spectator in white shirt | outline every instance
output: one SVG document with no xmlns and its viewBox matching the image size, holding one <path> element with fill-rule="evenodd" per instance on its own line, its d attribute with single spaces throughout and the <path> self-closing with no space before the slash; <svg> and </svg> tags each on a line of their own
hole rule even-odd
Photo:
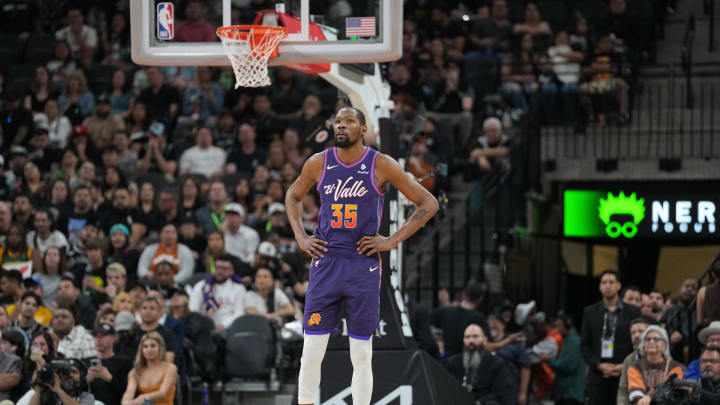
<svg viewBox="0 0 720 405">
<path fill-rule="evenodd" d="M 96 29 L 84 24 L 84 16 L 82 11 L 78 6 L 69 8 L 67 12 L 68 26 L 57 31 L 55 35 L 58 40 L 64 40 L 68 42 L 71 51 L 74 59 L 82 61 L 85 66 L 89 67 L 92 61 L 93 55 L 97 46 L 98 40 Z"/>
<path fill-rule="evenodd" d="M 42 256 L 49 246 L 55 247 L 63 249 L 67 249 L 69 245 L 67 240 L 63 233 L 54 229 L 54 220 L 52 215 L 46 210 L 42 209 L 37 211 L 34 216 L 33 222 L 35 230 L 28 232 L 27 237 L 27 244 L 34 249 Z"/>
<path fill-rule="evenodd" d="M 220 334 L 232 325 L 237 318 L 245 313 L 244 306 L 246 290 L 240 279 L 234 275 L 235 270 L 230 255 L 222 254 L 215 259 L 215 273 L 206 279 L 199 282 L 195 285 L 190 296 L 189 307 L 191 311 L 211 317 L 216 325 L 215 333 Z"/>
<path fill-rule="evenodd" d="M 226 252 L 238 257 L 243 261 L 249 264 L 254 260 L 254 254 L 260 243 L 259 235 L 257 231 L 243 224 L 245 216 L 244 208 L 239 203 L 230 203 L 225 206 L 225 213 L 226 217 L 223 226 Z"/>
<path fill-rule="evenodd" d="M 200 127 L 197 132 L 196 137 L 196 146 L 191 147 L 183 153 L 180 159 L 180 175 L 195 174 L 202 175 L 208 178 L 218 177 L 223 174 L 223 169 L 226 158 L 226 151 L 212 145 L 212 132 L 210 128 L 206 127 Z"/>
</svg>

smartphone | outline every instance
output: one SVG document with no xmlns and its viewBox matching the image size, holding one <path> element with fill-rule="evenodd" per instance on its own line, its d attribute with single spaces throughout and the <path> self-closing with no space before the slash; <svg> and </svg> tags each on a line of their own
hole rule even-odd
<svg viewBox="0 0 720 405">
<path fill-rule="evenodd" d="M 91 365 L 91 367 L 100 366 L 101 364 L 101 360 L 96 358 L 94 359 L 92 359 L 90 363 Z"/>
</svg>

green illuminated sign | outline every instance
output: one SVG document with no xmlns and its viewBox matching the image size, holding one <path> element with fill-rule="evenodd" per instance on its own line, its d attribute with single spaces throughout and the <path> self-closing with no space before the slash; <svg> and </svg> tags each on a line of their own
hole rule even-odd
<svg viewBox="0 0 720 405">
<path fill-rule="evenodd" d="M 645 210 L 644 199 L 638 199 L 635 193 L 627 195 L 621 191 L 618 195 L 614 195 L 610 192 L 591 190 L 566 190 L 564 196 L 564 235 L 576 237 L 606 237 L 617 238 L 622 235 L 626 238 L 632 238 L 637 235 L 638 225 L 645 216 Z M 617 215 L 630 216 L 631 220 L 620 223 L 617 219 Z"/>
</svg>

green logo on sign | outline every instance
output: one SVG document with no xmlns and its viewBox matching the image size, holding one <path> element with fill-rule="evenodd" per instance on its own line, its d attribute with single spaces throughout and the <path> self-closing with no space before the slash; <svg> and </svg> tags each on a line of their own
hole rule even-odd
<svg viewBox="0 0 720 405">
<path fill-rule="evenodd" d="M 605 230 L 608 236 L 612 238 L 618 238 L 621 234 L 627 238 L 632 238 L 637 234 L 638 230 L 637 225 L 641 222 L 645 215 L 644 199 L 637 199 L 635 192 L 627 196 L 621 191 L 617 197 L 610 193 L 607 194 L 607 198 L 603 199 L 599 199 L 598 212 L 598 216 L 606 226 Z M 615 221 L 611 221 L 611 217 L 618 214 L 627 215 L 631 215 L 633 220 L 621 224 Z"/>
</svg>

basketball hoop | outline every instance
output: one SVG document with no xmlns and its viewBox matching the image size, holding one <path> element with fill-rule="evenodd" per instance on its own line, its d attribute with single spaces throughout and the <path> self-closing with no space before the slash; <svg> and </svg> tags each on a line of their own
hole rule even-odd
<svg viewBox="0 0 720 405">
<path fill-rule="evenodd" d="M 241 86 L 246 87 L 256 87 L 267 86 L 271 84 L 267 68 L 269 58 L 277 57 L 277 49 L 279 42 L 287 36 L 287 28 L 278 26 L 244 25 L 218 27 L 216 33 L 221 39 L 226 53 L 232 64 L 236 79 L 235 89 Z"/>
</svg>

